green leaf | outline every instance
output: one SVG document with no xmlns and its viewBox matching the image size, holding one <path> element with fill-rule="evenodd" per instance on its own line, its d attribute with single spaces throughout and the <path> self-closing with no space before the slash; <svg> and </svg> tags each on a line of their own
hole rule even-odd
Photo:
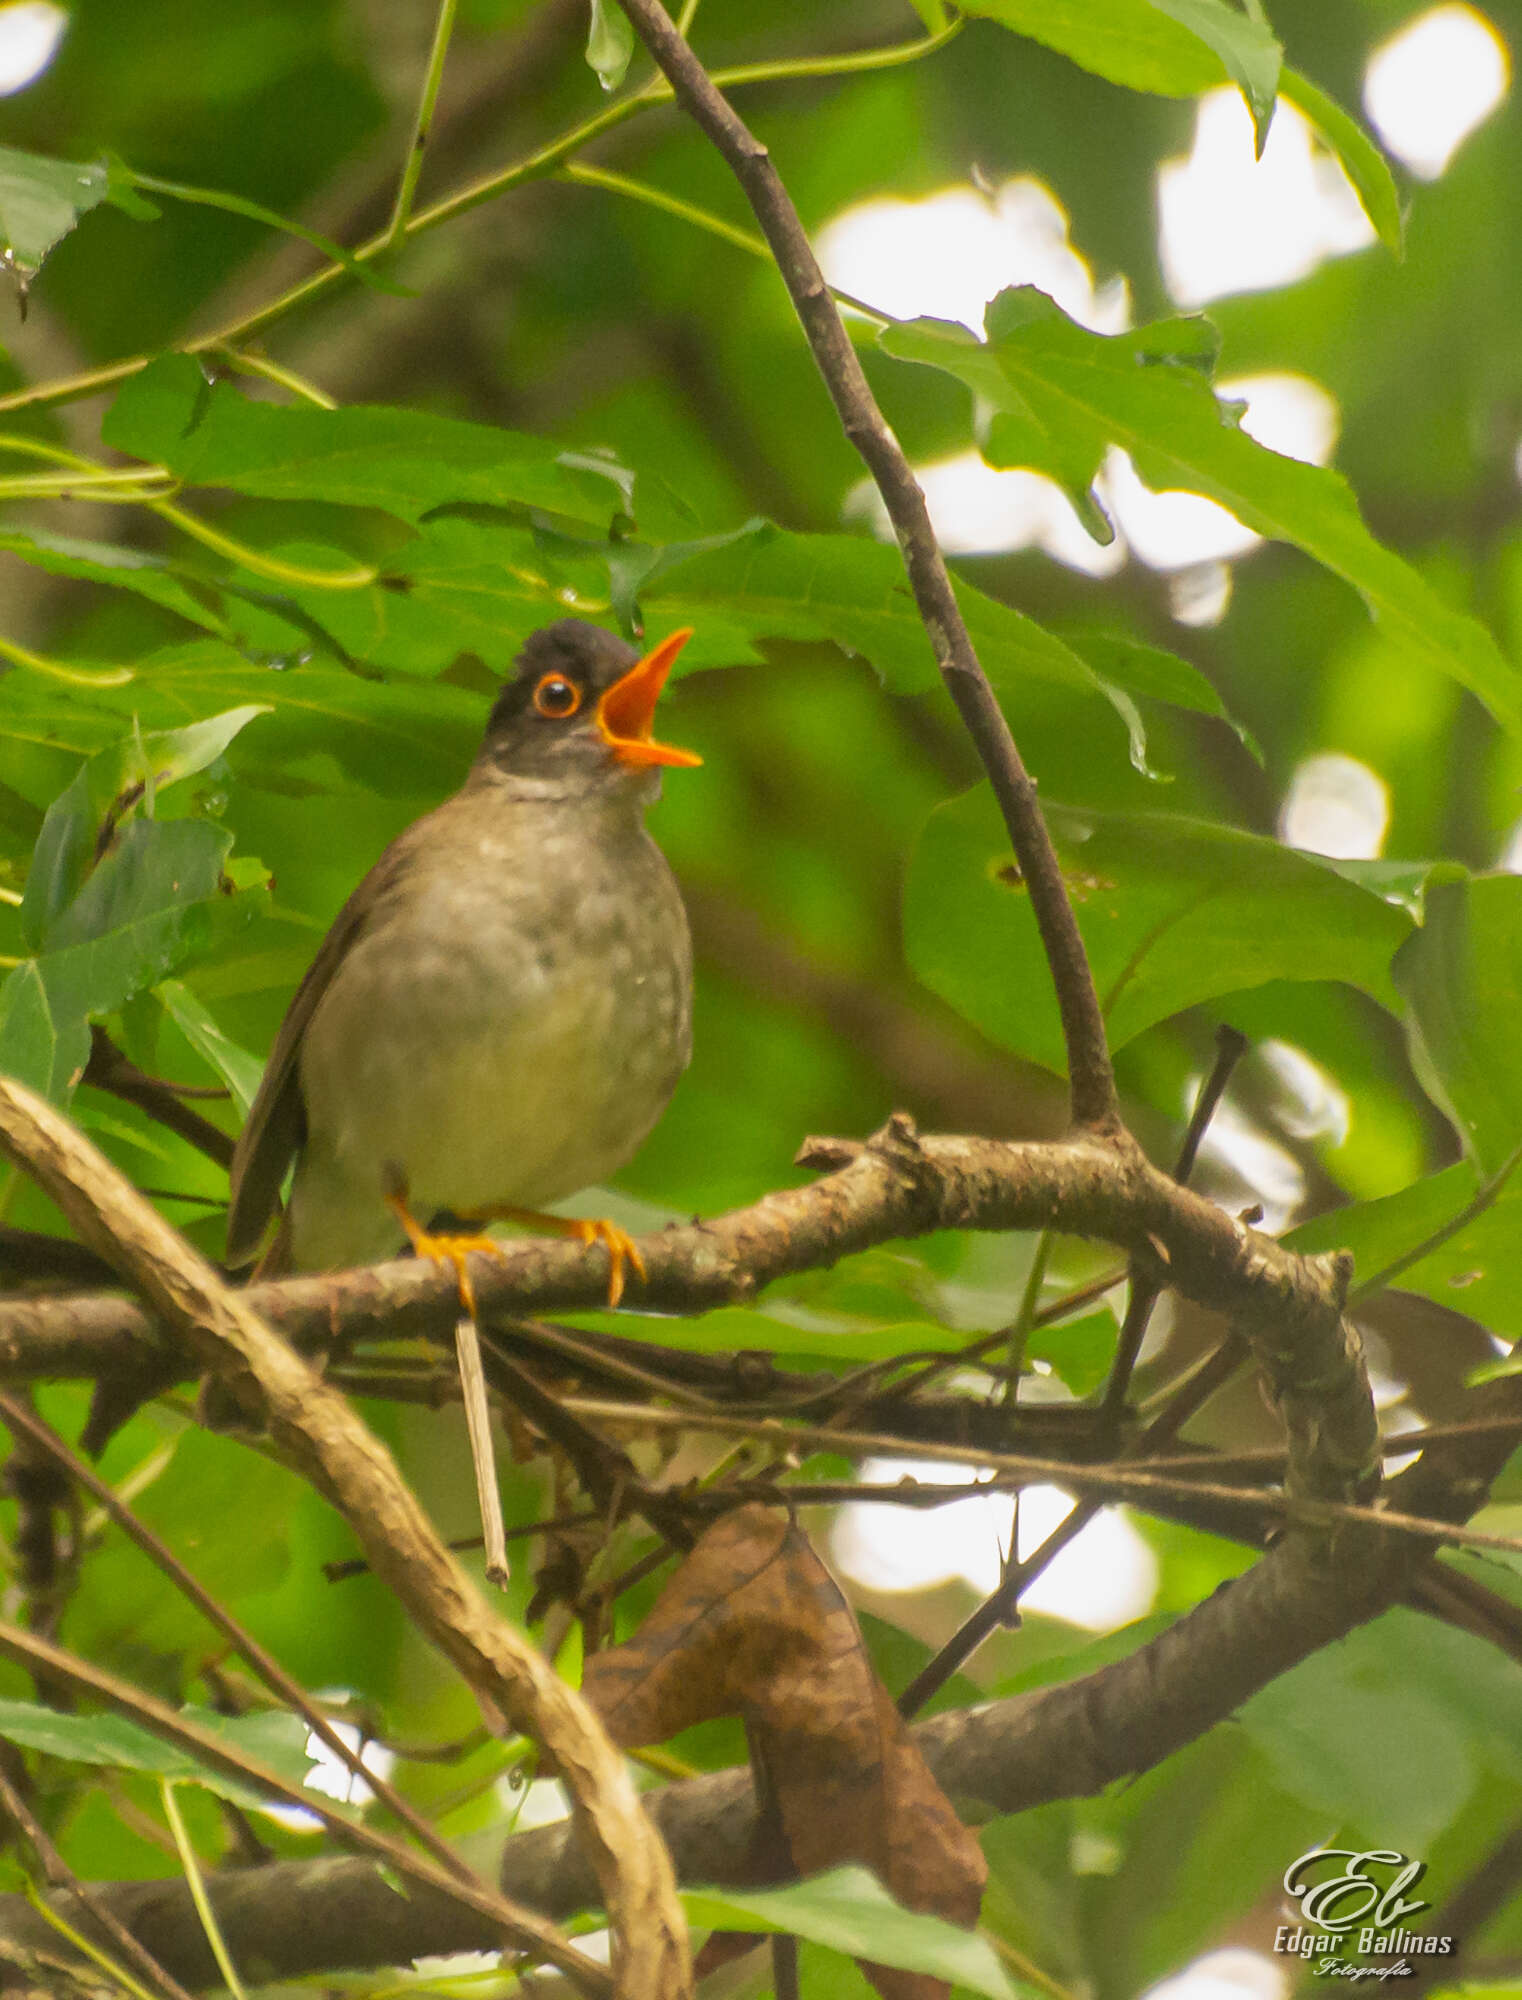
<svg viewBox="0 0 1522 2000">
<path fill-rule="evenodd" d="M 83 1022 L 76 1017 L 60 1022 L 38 963 L 27 959 L 0 983 L 0 1073 L 31 1085 L 51 1101 L 64 1102 L 80 1076 L 89 1055 L 89 1039 Z"/>
<path fill-rule="evenodd" d="M 246 1117 L 261 1080 L 263 1065 L 256 1057 L 226 1036 L 200 1000 L 179 980 L 165 980 L 154 987 L 154 993 L 189 1042 L 226 1084 L 242 1116 Z"/>
<path fill-rule="evenodd" d="M 250 721 L 271 711 L 268 703 L 243 705 L 178 729 L 131 735 L 88 759 L 72 783 L 49 807 L 35 848 L 21 908 L 23 931 L 32 946 L 50 945 L 53 922 L 77 894 L 100 843 L 139 805 L 151 814 L 157 793 L 213 764 Z"/>
<path fill-rule="evenodd" d="M 74 1715 L 20 1700 L 0 1699 L 0 1739 L 52 1756 L 100 1767 L 141 1772 L 197 1783 L 221 1797 L 256 1808 L 268 1802 L 257 1788 L 204 1766 L 194 1755 L 126 1718 L 108 1713 Z M 267 1764 L 292 1783 L 303 1784 L 311 1762 L 305 1751 L 308 1730 L 299 1717 L 280 1711 L 258 1711 L 242 1716 L 227 1716 L 189 1705 L 180 1712 L 189 1722 L 222 1737 L 230 1750 Z"/>
<path fill-rule="evenodd" d="M 591 19 L 585 59 L 597 75 L 604 90 L 612 92 L 622 83 L 633 53 L 635 40 L 632 25 L 615 0 L 591 0 Z"/>
<path fill-rule="evenodd" d="M 76 578 L 130 591 L 202 628 L 225 635 L 225 625 L 218 613 L 180 581 L 174 565 L 146 551 L 13 528 L 0 529 L 0 548 L 51 574 Z M 204 588 L 209 599 L 212 589 L 209 583 Z"/>
<path fill-rule="evenodd" d="M 530 632 L 569 614 L 607 619 L 607 564 L 603 547 L 539 534 L 527 528 L 445 514 L 428 521 L 390 564 L 392 586 L 342 592 L 297 589 L 292 594 L 355 660 L 416 674 L 438 674 L 463 652 L 473 652 L 493 670 L 505 673 Z"/>
<path fill-rule="evenodd" d="M 964 12 L 985 16 L 1062 53 L 1078 65 L 1127 88 L 1169 96 L 1193 96 L 1229 80 L 1238 83 L 1251 109 L 1261 152 L 1276 91 L 1282 50 L 1266 26 L 1221 0 L 968 0 Z"/>
<path fill-rule="evenodd" d="M 1243 14 L 1225 0 L 1147 0 L 1150 7 L 1186 29 L 1216 54 L 1229 77 L 1238 85 L 1253 117 L 1257 152 L 1261 156 L 1280 83 L 1282 47 L 1263 21 Z"/>
<path fill-rule="evenodd" d="M 1470 1739 L 1473 1728 L 1455 1705 L 1424 1685 L 1411 1649 L 1393 1646 L 1395 1632 L 1425 1623 L 1412 1614 L 1387 1613 L 1378 1632 L 1367 1629 L 1316 1653 L 1254 1694 L 1237 1712 L 1236 1722 L 1267 1755 L 1280 1785 L 1309 1804 L 1408 1853 L 1420 1854 L 1462 1808 L 1479 1773 Z"/>
<path fill-rule="evenodd" d="M 13 970 L 0 990 L 0 1071 L 31 1085 L 58 1103 L 66 1100 L 88 1057 L 88 1023 L 159 980 L 211 940 L 210 904 L 218 897 L 224 858 L 233 841 L 230 833 L 203 820 L 157 821 L 132 820 L 68 906 L 49 925 L 45 951 Z"/>
<path fill-rule="evenodd" d="M 1188 1006 L 1277 980 L 1341 979 L 1394 1006 L 1388 963 L 1412 927 L 1404 911 L 1344 880 L 1330 864 L 1264 837 L 1177 815 L 1082 812 L 1050 806 L 1046 809 L 1115 1047 Z M 906 950 L 916 975 L 1001 1045 L 1060 1074 L 1065 1065 L 1058 1017 L 1033 917 L 992 792 L 981 786 L 932 812 L 911 861 L 905 901 Z"/>
<path fill-rule="evenodd" d="M 869 660 L 891 692 L 911 694 L 937 684 L 938 672 L 896 547 L 862 536 L 797 534 L 762 524 L 748 536 L 723 540 L 655 570 L 639 594 L 646 618 L 695 625 L 696 635 L 683 658 L 687 666 L 759 660 L 758 639 L 827 640 Z M 1033 680 L 1101 696 L 1117 711 L 1131 736 L 1133 761 L 1144 767 L 1145 748 L 1140 721 L 1123 691 L 1101 680 L 1071 646 L 1024 614 L 959 580 L 955 586 L 970 636 L 1002 699 L 1018 709 L 1022 688 Z"/>
<path fill-rule="evenodd" d="M 1119 687 L 1132 697 L 1156 700 L 1225 722 L 1259 764 L 1263 762 L 1262 751 L 1251 731 L 1227 709 L 1216 689 L 1198 668 L 1176 654 L 1136 639 L 1122 630 L 1068 630 L 1064 635 L 1104 682 Z"/>
<path fill-rule="evenodd" d="M 1522 878 L 1506 875 L 1439 884 L 1427 893 L 1425 923 L 1401 951 L 1393 970 L 1405 1000 L 1413 1060 L 1424 1087 L 1451 1119 L 1467 1150 L 1487 1175 L 1501 1171 L 1522 1143 L 1522 1060 L 1518 1046 L 1518 1024 L 1522 1017 Z"/>
<path fill-rule="evenodd" d="M 6 247 L 8 263 L 25 278 L 35 274 L 51 249 L 74 228 L 82 215 L 112 197 L 107 169 L 100 163 L 82 165 L 0 146 L 0 238 Z"/>
<path fill-rule="evenodd" d="M 1355 1299 L 1371 1287 L 1376 1294 L 1389 1283 L 1468 1316 L 1502 1339 L 1522 1340 L 1522 1173 L 1502 1174 L 1498 1190 L 1484 1180 L 1472 1160 L 1462 1160 L 1389 1196 L 1341 1208 L 1297 1227 L 1284 1240 L 1302 1254 L 1348 1248 L 1355 1257 Z"/>
<path fill-rule="evenodd" d="M 1404 214 L 1395 181 L 1383 153 L 1361 125 L 1327 94 L 1296 70 L 1285 68 L 1279 86 L 1281 96 L 1296 105 L 1339 159 L 1383 245 L 1398 259 L 1404 256 Z"/>
<path fill-rule="evenodd" d="M 1359 591 L 1390 642 L 1473 690 L 1508 728 L 1522 727 L 1522 679 L 1479 621 L 1451 608 L 1419 574 L 1374 539 L 1360 517 L 1352 492 L 1338 474 L 1270 451 L 1238 428 L 1239 411 L 1219 400 L 1199 365 L 1213 337 L 1206 322 L 1174 319 L 1117 336 L 1097 335 L 1069 320 L 1044 294 L 1025 287 L 1004 292 L 988 307 L 986 344 L 962 327 L 926 319 L 883 329 L 882 346 L 898 357 L 945 369 L 997 408 L 984 455 L 995 465 L 1025 464 L 1065 483 L 1095 476 L 1111 444 L 1128 450 L 1143 478 L 1156 490 L 1183 488 L 1212 497 L 1258 534 L 1294 544 Z"/>
<path fill-rule="evenodd" d="M 1025 1340 L 1026 1361 L 1044 1361 L 1074 1397 L 1081 1399 L 1092 1393 L 1105 1380 L 1116 1351 L 1118 1325 L 1114 1315 L 1103 1309 L 1068 1321 L 1032 1329 Z"/>
<path fill-rule="evenodd" d="M 538 509 L 597 526 L 606 525 L 622 499 L 617 466 L 603 474 L 589 455 L 568 466 L 553 444 L 515 432 L 401 408 L 360 405 L 332 410 L 250 400 L 229 382 L 210 383 L 191 356 L 162 356 L 124 385 L 101 427 L 106 444 L 143 460 L 161 463 L 190 484 L 229 487 L 239 492 L 279 499 L 311 499 L 381 509 L 414 524 L 434 508 L 455 502 Z"/>
<path fill-rule="evenodd" d="M 832 1948 L 849 1956 L 933 1976 L 992 2000 L 1015 2000 L 1015 1990 L 986 1940 L 937 1916 L 911 1911 L 898 1904 L 870 1871 L 855 1866 L 839 1868 L 778 1889 L 744 1890 L 697 1888 L 680 1892 L 684 1908 L 693 1926 L 761 1933 L 785 1932 Z"/>
</svg>

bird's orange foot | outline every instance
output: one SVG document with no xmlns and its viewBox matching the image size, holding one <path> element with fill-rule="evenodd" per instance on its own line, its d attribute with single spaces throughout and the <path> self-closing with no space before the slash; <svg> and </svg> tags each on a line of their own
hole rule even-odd
<svg viewBox="0 0 1522 2000">
<path fill-rule="evenodd" d="M 646 1266 L 635 1239 L 609 1219 L 565 1218 L 537 1211 L 506 1206 L 494 1206 L 488 1210 L 474 1212 L 472 1220 L 496 1219 L 510 1221 L 540 1233 L 573 1238 L 588 1246 L 601 1243 L 608 1252 L 611 1265 L 608 1292 L 609 1309 L 618 1307 L 625 1288 L 625 1266 L 630 1266 L 642 1281 L 646 1278 Z M 490 1244 L 499 1254 L 502 1246 Z"/>
<path fill-rule="evenodd" d="M 642 1282 L 646 1280 L 647 1273 L 642 1255 L 634 1238 L 609 1219 L 577 1219 L 571 1225 L 571 1232 L 586 1245 L 601 1243 L 608 1251 L 611 1266 L 609 1279 L 608 1302 L 610 1309 L 618 1307 L 624 1290 L 624 1271 L 626 1263 L 631 1266 Z"/>
<path fill-rule="evenodd" d="M 386 1201 L 403 1229 L 416 1256 L 450 1264 L 455 1272 L 459 1294 L 464 1311 L 473 1320 L 476 1315 L 476 1301 L 467 1263 L 468 1256 L 476 1253 L 502 1257 L 505 1246 L 483 1233 L 432 1233 L 419 1224 L 408 1209 L 406 1190 L 402 1188 L 387 1194 Z"/>
</svg>

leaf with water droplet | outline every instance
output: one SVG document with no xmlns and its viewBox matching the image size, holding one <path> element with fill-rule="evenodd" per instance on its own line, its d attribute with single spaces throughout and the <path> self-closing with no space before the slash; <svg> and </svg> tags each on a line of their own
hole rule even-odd
<svg viewBox="0 0 1522 2000">
<path fill-rule="evenodd" d="M 634 38 L 631 25 L 614 0 L 591 0 L 591 21 L 585 59 L 597 75 L 604 90 L 612 92 L 623 82 L 633 52 Z"/>
</svg>

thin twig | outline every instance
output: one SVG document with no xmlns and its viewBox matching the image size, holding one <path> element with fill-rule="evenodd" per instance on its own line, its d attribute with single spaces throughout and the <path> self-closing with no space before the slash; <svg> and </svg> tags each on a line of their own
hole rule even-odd
<svg viewBox="0 0 1522 2000">
<path fill-rule="evenodd" d="M 1522 1552 L 1522 1537 L 1490 1533 L 1382 1507 L 1154 1474 L 1121 1460 L 1095 1466 L 959 1446 L 942 1446 L 885 1435 L 817 1425 L 788 1426 L 773 1420 L 660 1411 L 583 1398 L 568 1398 L 565 1408 L 579 1415 L 635 1429 L 688 1431 L 747 1437 L 778 1445 L 807 1446 L 852 1454 L 899 1455 L 964 1465 L 970 1460 L 989 1468 L 991 1473 L 1012 1475 L 1009 1484 L 1047 1484 L 1145 1505 L 1150 1496 L 1214 1500 L 1321 1527 L 1345 1520 L 1455 1546 Z"/>
<path fill-rule="evenodd" d="M 386 247 L 392 247 L 405 233 L 428 142 L 456 12 L 456 0 L 440 0 L 432 44 L 392 215 L 386 234 Z"/>
<path fill-rule="evenodd" d="M 1133 1370 L 1163 1286 L 1136 1275 L 1100 1410 L 1101 1433 L 1112 1437 L 1129 1388 Z M 1237 1030 L 1223 1024 L 1216 1032 L 1217 1053 L 1212 1071 L 1199 1092 L 1174 1165 L 1174 1179 L 1184 1186 L 1190 1180 L 1201 1143 L 1233 1074 L 1248 1047 L 1247 1039 Z"/>
<path fill-rule="evenodd" d="M 478 1328 L 472 1313 L 458 1318 L 455 1333 L 459 1380 L 475 1479 L 485 1555 L 485 1576 L 489 1582 L 503 1588 L 511 1581 L 491 1427 L 491 1417 L 482 1365 Z"/>
<path fill-rule="evenodd" d="M 911 1717 L 959 1670 L 995 1629 L 1014 1620 L 1021 1596 L 1104 1508 L 1102 1498 L 1082 1498 L 1027 1558 L 1015 1561 L 1016 1532 L 1011 1531 L 1011 1557 L 997 1587 L 968 1617 L 906 1687 L 899 1698 L 900 1713 Z M 1164 1285 L 1133 1268 L 1131 1291 L 1098 1417 L 1098 1435 L 1114 1448 L 1134 1367 Z M 1174 1166 L 1173 1178 L 1182 1187 L 1190 1179 L 1205 1133 L 1248 1043 L 1238 1030 L 1224 1025 L 1217 1032 L 1217 1055 L 1211 1073 L 1198 1094 Z M 1207 1367 L 1192 1378 L 1142 1436 L 1134 1440 L 1124 1457 L 1145 1458 L 1150 1447 L 1171 1441 L 1217 1385 L 1221 1354 L 1230 1354 L 1228 1373 L 1242 1359 L 1243 1346 L 1233 1336 L 1218 1354 L 1216 1376 Z"/>
<path fill-rule="evenodd" d="M 98 1024 L 91 1030 L 91 1051 L 82 1080 L 136 1106 L 157 1122 L 167 1127 L 225 1170 L 231 1165 L 234 1140 L 183 1102 L 180 1088 L 148 1075 L 138 1069 Z"/>
<path fill-rule="evenodd" d="M 234 2000 L 247 2000 L 246 1991 L 230 1956 L 207 1891 L 203 1872 L 189 1837 L 175 1794 L 175 1782 L 167 1777 L 160 1777 L 159 1786 L 161 1800 L 190 1894 L 208 1944 L 224 1983 Z"/>
<path fill-rule="evenodd" d="M 1122 1131 L 1100 1007 L 1080 934 L 1031 779 L 975 652 L 931 525 L 926 502 L 897 440 L 881 414 L 796 211 L 765 149 L 723 97 L 658 0 L 619 1 L 683 106 L 725 159 L 757 216 L 847 437 L 861 455 L 883 498 L 941 675 L 983 761 L 1014 847 L 1050 968 L 1062 1020 L 1075 1125 L 1110 1135 Z"/>
<path fill-rule="evenodd" d="M 337 1841 L 368 1853 L 406 1879 L 450 1898 L 582 1982 L 594 1994 L 607 1995 L 611 1989 L 605 1973 L 564 1942 L 551 1927 L 480 1882 L 457 1878 L 397 1840 L 338 1810 L 319 1795 L 290 1782 L 257 1759 L 233 1748 L 227 1740 L 103 1669 L 13 1625 L 0 1621 L 0 1655 L 68 1683 L 78 1692 L 184 1750 L 208 1768 L 249 1785 L 265 1796 L 316 1817 Z M 504 1923 L 503 1911 L 515 1913 Z"/>
</svg>

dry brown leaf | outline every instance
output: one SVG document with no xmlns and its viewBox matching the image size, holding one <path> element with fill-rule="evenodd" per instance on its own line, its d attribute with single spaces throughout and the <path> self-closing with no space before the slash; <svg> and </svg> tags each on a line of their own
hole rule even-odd
<svg viewBox="0 0 1522 2000">
<path fill-rule="evenodd" d="M 871 1868 L 899 1902 L 969 1928 L 977 1921 L 987 1866 L 977 1841 L 958 1819 L 872 1668 L 853 1613 L 834 1580 L 796 1523 L 760 1505 L 733 1510 L 700 1539 L 631 1641 L 588 1661 L 582 1689 L 617 1743 L 630 1748 L 656 1743 L 696 1723 L 732 1714 L 744 1718 L 762 1796 L 769 1800 L 788 1864 L 801 1876 L 854 1861 Z M 884 2000 L 944 2000 L 946 1984 L 927 1976 L 863 1964 Z"/>
</svg>

